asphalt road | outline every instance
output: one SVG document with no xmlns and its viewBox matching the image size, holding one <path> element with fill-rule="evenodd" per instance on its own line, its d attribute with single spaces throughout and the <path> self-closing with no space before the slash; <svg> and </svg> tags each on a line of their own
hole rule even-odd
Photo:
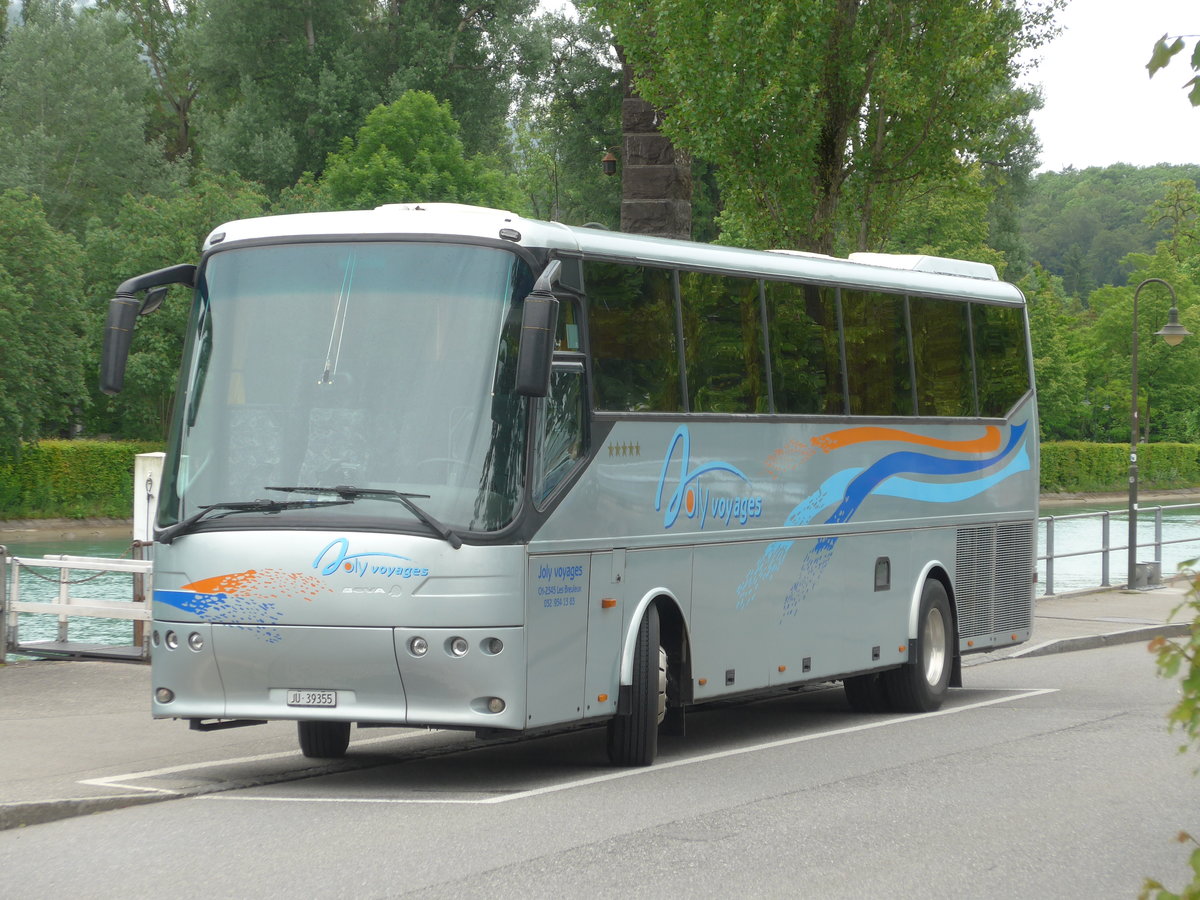
<svg viewBox="0 0 1200 900">
<path fill-rule="evenodd" d="M 1157 678 L 1144 644 L 1127 645 L 1051 656 L 1014 659 L 973 667 L 941 713 L 925 717 L 852 714 L 835 688 L 690 714 L 687 737 L 663 739 L 659 763 L 649 769 L 613 770 L 604 764 L 603 733 L 595 729 L 503 746 L 394 736 L 351 747 L 357 768 L 0 832 L 0 896 L 177 897 L 716 897 L 1133 898 L 1148 874 L 1177 889 L 1187 880 L 1187 848 L 1173 841 L 1180 828 L 1200 835 L 1200 754 L 1180 755 L 1164 721 L 1176 688 Z M 254 782 L 278 761 L 247 759 L 201 770 L 152 775 L 146 784 L 204 777 L 230 785 Z"/>
</svg>

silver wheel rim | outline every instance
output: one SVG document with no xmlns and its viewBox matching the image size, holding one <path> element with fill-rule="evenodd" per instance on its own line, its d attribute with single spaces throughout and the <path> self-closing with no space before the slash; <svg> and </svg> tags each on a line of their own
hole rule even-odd
<svg viewBox="0 0 1200 900">
<path fill-rule="evenodd" d="M 923 626 L 922 641 L 922 653 L 926 682 L 933 687 L 940 683 L 946 664 L 946 624 L 941 609 L 934 607 L 929 610 Z"/>
</svg>

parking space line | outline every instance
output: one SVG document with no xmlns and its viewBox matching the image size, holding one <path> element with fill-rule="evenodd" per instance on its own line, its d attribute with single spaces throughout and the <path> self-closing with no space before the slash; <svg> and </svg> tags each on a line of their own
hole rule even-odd
<svg viewBox="0 0 1200 900">
<path fill-rule="evenodd" d="M 179 796 L 188 792 L 124 783 L 131 781 L 206 769 L 216 767 L 281 759 L 300 755 L 300 750 L 291 750 L 250 756 L 215 760 L 198 763 L 191 763 L 157 769 L 84 780 L 77 782 L 85 785 L 122 788 L 142 792 L 172 796 Z M 350 747 L 361 747 L 391 741 L 410 739 L 427 734 L 424 730 L 407 734 L 376 737 L 353 741 Z"/>
<path fill-rule="evenodd" d="M 398 805 L 496 805 L 594 785 L 631 777 L 648 775 L 675 768 L 723 759 L 829 738 L 912 722 L 917 720 L 958 714 L 986 707 L 1035 697 L 1057 692 L 1054 688 L 1024 690 L 1014 694 L 932 712 L 892 717 L 850 726 L 656 763 L 648 767 L 630 768 L 526 790 L 482 798 L 349 798 L 327 797 L 273 797 L 215 794 L 198 796 L 192 799 L 252 802 L 303 803 L 391 804 Z"/>
</svg>

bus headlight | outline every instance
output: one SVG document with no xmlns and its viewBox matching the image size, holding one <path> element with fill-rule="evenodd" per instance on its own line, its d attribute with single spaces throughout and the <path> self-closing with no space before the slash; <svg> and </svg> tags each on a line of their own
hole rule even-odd
<svg viewBox="0 0 1200 900">
<path fill-rule="evenodd" d="M 155 700 L 160 704 L 167 704 L 173 701 L 175 696 L 173 692 L 169 689 L 164 687 L 160 687 L 155 690 Z"/>
<path fill-rule="evenodd" d="M 455 657 L 464 657 L 467 653 L 469 649 L 468 641 L 462 637 L 455 637 L 450 639 L 449 644 L 449 652 Z"/>
<path fill-rule="evenodd" d="M 194 651 L 198 652 L 203 650 L 205 642 L 201 634 L 197 632 L 192 632 L 188 638 L 188 646 Z"/>
<path fill-rule="evenodd" d="M 179 637 L 175 631 L 171 630 L 166 632 L 164 640 L 166 647 L 170 650 L 174 650 L 178 648 L 179 644 Z"/>
<path fill-rule="evenodd" d="M 428 644 L 425 638 L 418 636 L 410 639 L 408 645 L 409 652 L 416 657 L 422 657 L 428 652 Z"/>
</svg>

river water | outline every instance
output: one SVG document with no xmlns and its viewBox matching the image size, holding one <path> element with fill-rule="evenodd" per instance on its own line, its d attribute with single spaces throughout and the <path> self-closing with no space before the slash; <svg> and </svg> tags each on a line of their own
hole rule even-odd
<svg viewBox="0 0 1200 900">
<path fill-rule="evenodd" d="M 1128 536 L 1126 512 L 1110 503 L 1043 508 L 1039 531 L 1039 557 L 1046 555 L 1047 516 L 1052 516 L 1055 554 L 1053 588 L 1056 594 L 1099 587 L 1102 579 L 1102 555 L 1068 556 L 1077 551 L 1098 551 L 1103 544 L 1103 525 L 1101 516 L 1079 517 L 1084 513 L 1097 513 L 1109 508 L 1109 547 L 1125 548 Z M 1187 562 L 1200 556 L 1200 505 L 1163 510 L 1162 524 L 1161 570 L 1165 579 L 1181 569 Z M 52 540 L 17 540 L 7 544 L 9 556 L 36 557 L 53 554 L 117 558 L 129 556 L 131 540 L 102 535 Z M 107 572 L 90 578 L 87 572 L 71 572 L 71 596 L 79 598 L 128 600 L 132 595 L 132 575 Z M 125 645 L 133 643 L 133 624 L 127 620 L 72 618 L 68 637 L 72 641 Z M 56 571 L 22 569 L 20 591 L 23 600 L 53 600 L 58 590 Z M 19 631 L 20 641 L 55 640 L 58 632 L 57 617 L 50 615 L 20 614 Z M 1139 550 L 1138 561 L 1155 560 L 1155 508 L 1144 504 L 1139 515 L 1139 544 L 1148 545 Z M 1109 583 L 1116 587 L 1126 583 L 1127 550 L 1109 550 Z M 1047 561 L 1039 559 L 1037 593 L 1039 597 L 1047 592 Z"/>
</svg>

